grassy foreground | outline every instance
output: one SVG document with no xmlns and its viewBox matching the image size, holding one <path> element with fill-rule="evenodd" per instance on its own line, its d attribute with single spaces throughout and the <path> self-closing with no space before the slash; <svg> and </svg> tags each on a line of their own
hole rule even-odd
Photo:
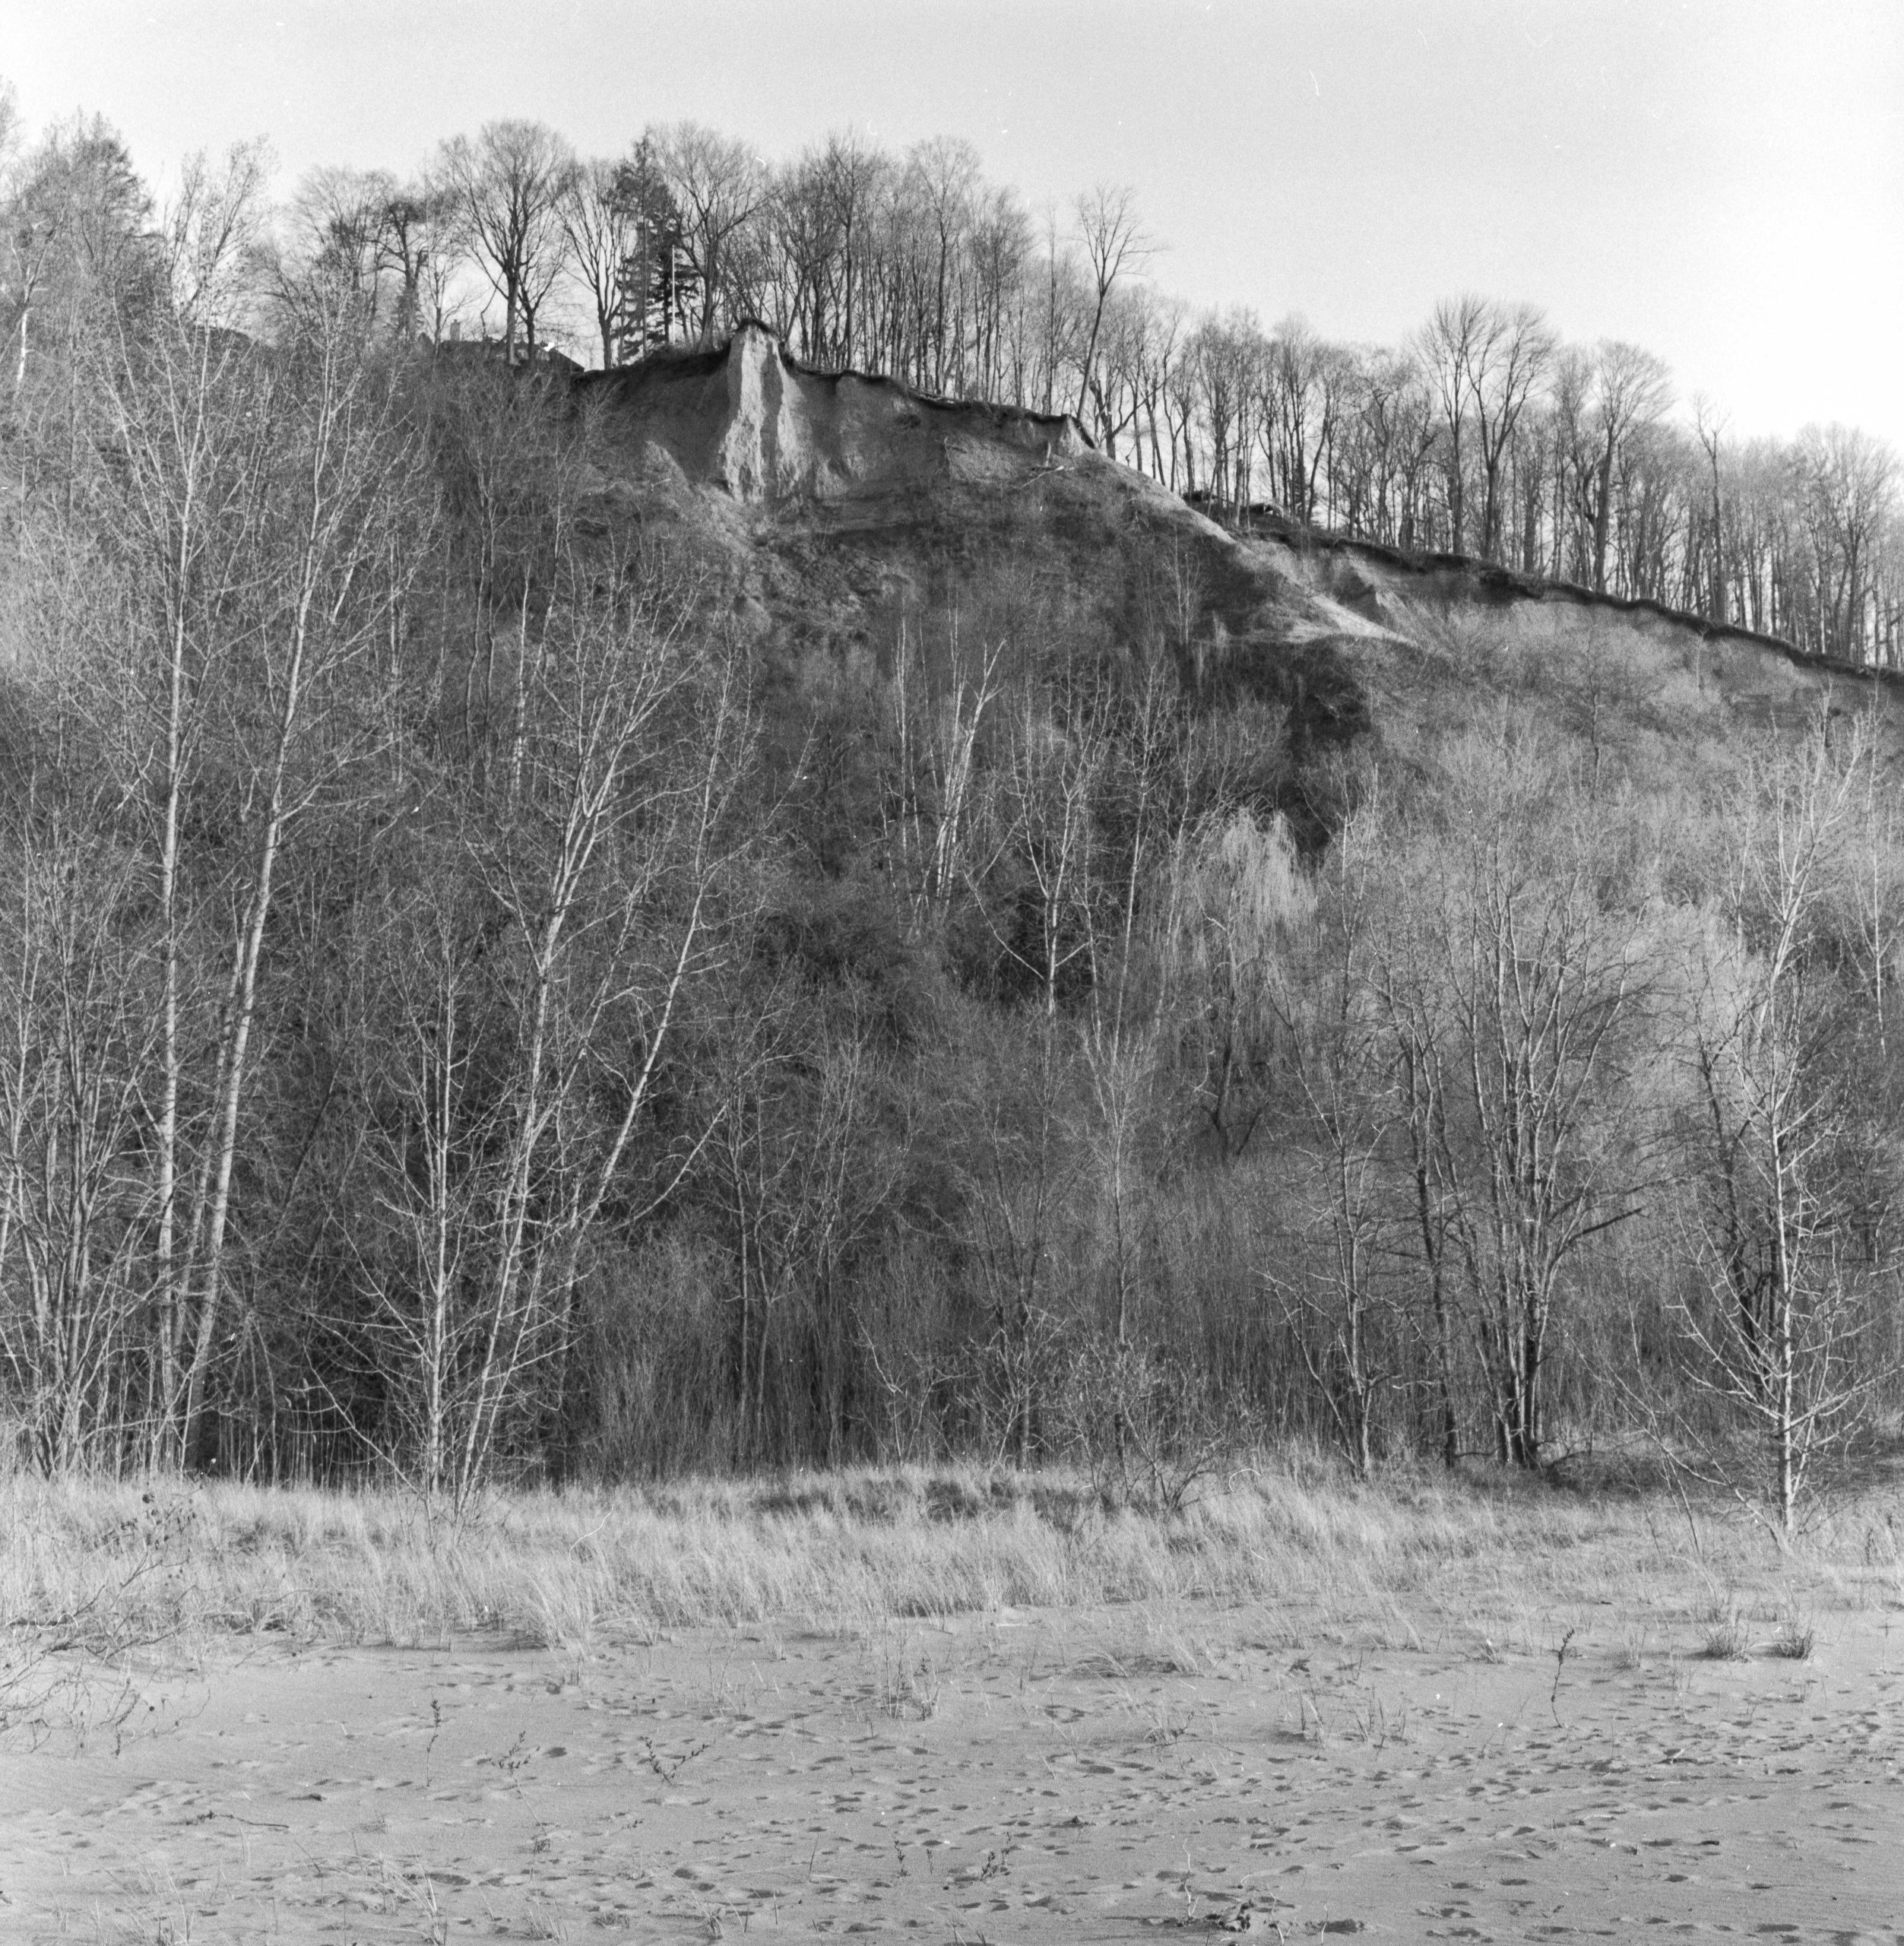
<svg viewBox="0 0 1904 1946">
<path fill-rule="evenodd" d="M 499 1494 L 454 1520 L 400 1493 L 0 1479 L 0 1622 L 97 1653 L 200 1632 L 283 1633 L 299 1640 L 422 1644 L 480 1631 L 570 1650 L 688 1626 L 802 1622 L 832 1628 L 976 1610 L 1202 1599 L 1260 1602 L 1304 1631 L 1373 1631 L 1405 1642 L 1419 1627 L 1472 1626 L 1510 1640 L 1560 1609 L 1604 1603 L 1637 1620 L 1887 1605 L 1904 1599 L 1904 1542 L 1893 1518 L 1895 1493 L 1844 1498 L 1785 1555 L 1750 1520 L 1659 1491 L 1592 1494 L 1497 1475 L 1394 1474 L 1366 1485 L 1322 1462 L 1267 1460 L 1208 1489 L 1180 1513 L 1104 1510 L 1076 1476 L 893 1469 L 625 1491 Z"/>
</svg>

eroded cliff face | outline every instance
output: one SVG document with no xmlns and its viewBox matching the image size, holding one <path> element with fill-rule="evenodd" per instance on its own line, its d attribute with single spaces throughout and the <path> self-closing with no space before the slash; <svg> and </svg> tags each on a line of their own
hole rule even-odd
<svg viewBox="0 0 1904 1946">
<path fill-rule="evenodd" d="M 625 410 L 648 467 L 662 456 L 692 484 L 720 489 L 749 506 L 801 497 L 822 501 L 873 496 L 942 483 L 1011 484 L 1047 467 L 1097 459 L 1090 440 L 1072 417 L 1041 415 L 1006 407 L 933 399 L 884 377 L 815 371 L 797 364 L 764 326 L 743 324 L 726 346 L 712 352 L 662 357 L 592 382 L 617 413 Z"/>
<path fill-rule="evenodd" d="M 664 353 L 628 369 L 578 378 L 576 392 L 596 413 L 592 448 L 607 530 L 630 522 L 702 561 L 714 599 L 751 634 L 793 640 L 876 644 L 905 604 L 982 603 L 1002 574 L 1038 582 L 1100 616 L 1105 640 L 1167 645 L 1198 683 L 1212 666 L 1251 666 L 1251 682 L 1319 735 L 1337 737 L 1384 717 L 1405 724 L 1418 710 L 1421 683 L 1478 628 L 1502 657 L 1586 668 L 1620 664 L 1608 680 L 1688 676 L 1697 693 L 1715 683 L 1750 722 L 1799 721 L 1836 682 L 1871 683 L 1814 664 L 1788 648 L 1648 605 L 1619 603 L 1449 556 L 1419 559 L 1275 524 L 1240 534 L 1219 525 L 1155 480 L 1101 455 L 1074 417 L 923 395 L 891 379 L 806 368 L 762 325 L 745 324 L 723 346 Z"/>
</svg>

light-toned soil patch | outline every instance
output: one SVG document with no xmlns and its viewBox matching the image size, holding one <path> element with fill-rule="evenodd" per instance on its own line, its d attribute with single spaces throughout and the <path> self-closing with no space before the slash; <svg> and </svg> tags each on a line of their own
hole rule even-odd
<svg viewBox="0 0 1904 1946">
<path fill-rule="evenodd" d="M 680 1498 L 526 1498 L 449 1531 L 413 1521 L 398 1502 L 215 1491 L 122 1520 L 122 1488 L 42 1489 L 17 1482 L 1 1564 L 13 1686 L 0 1700 L 0 1939 L 144 1942 L 863 1935 L 953 1942 L 1126 1940 L 1180 1935 L 1501 1940 L 1678 1938 L 1904 1942 L 1904 1613 L 1889 1493 L 1867 1495 L 1784 1557 L 1754 1528 L 1663 1497 L 1606 1500 L 1401 1479 L 1383 1489 L 1267 1473 L 1185 1513 L 1085 1518 L 1061 1485 L 898 1475 L 695 1489 Z"/>
<path fill-rule="evenodd" d="M 1490 1644 L 1451 1624 L 1418 1640 L 1310 1639 L 1274 1603 L 1219 1608 L 1193 1602 L 1079 1613 L 1019 1612 L 839 1634 L 773 1629 L 695 1631 L 582 1658 L 470 1643 L 444 1649 L 229 1651 L 198 1671 L 150 1681 L 127 1723 L 11 1756 L 0 1778 L 0 1934 L 10 1939 L 398 1940 L 845 1935 L 969 1941 L 1120 1940 L 1183 1932 L 1514 1941 L 1671 1935 L 1836 1941 L 1904 1939 L 1904 1633 L 1868 1615 L 1826 1625 L 1803 1661 L 1750 1629 L 1744 1658 L 1714 1659 L 1696 1626 L 1677 1642 L 1643 1642 L 1611 1611 L 1548 1618 L 1553 1644 Z"/>
</svg>

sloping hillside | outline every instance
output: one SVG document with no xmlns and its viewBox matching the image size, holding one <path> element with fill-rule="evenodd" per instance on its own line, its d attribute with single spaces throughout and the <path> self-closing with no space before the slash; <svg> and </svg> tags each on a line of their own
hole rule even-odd
<svg viewBox="0 0 1904 1946">
<path fill-rule="evenodd" d="M 1290 705 L 1299 737 L 1361 728 L 1388 707 L 1405 712 L 1421 658 L 1441 655 L 1447 629 L 1485 620 L 1497 651 L 1625 664 L 1690 678 L 1694 693 L 1751 723 L 1798 724 L 1828 697 L 1833 709 L 1855 708 L 1882 678 L 1804 655 L 1786 643 L 1661 607 L 1547 583 L 1462 556 L 1418 555 L 1310 532 L 1270 516 L 1235 534 L 1143 474 L 1104 458 L 1076 418 L 922 395 L 889 378 L 805 367 L 763 325 L 746 324 L 721 347 L 657 354 L 635 367 L 577 380 L 583 410 L 594 415 L 599 504 L 610 528 L 643 528 L 717 564 L 718 599 L 748 631 L 788 641 L 875 639 L 899 607 L 973 601 L 1002 573 L 1060 585 L 1121 638 L 1167 645 L 1190 670 L 1248 664 L 1250 685 Z"/>
<path fill-rule="evenodd" d="M 1035 587 L 1123 641 L 1165 645 L 1185 659 L 1251 660 L 1253 679 L 1307 714 L 1311 729 L 1360 720 L 1360 702 L 1342 645 L 1387 636 L 1386 626 L 1309 582 L 1301 563 L 1234 536 L 1153 481 L 1101 456 L 1074 417 L 930 398 L 885 378 L 808 371 L 762 326 L 747 325 L 718 350 L 661 355 L 627 371 L 589 375 L 578 387 L 582 410 L 592 415 L 600 508 L 610 528 L 642 528 L 708 563 L 729 613 L 747 630 L 796 645 L 816 639 L 878 645 L 903 611 L 963 606 L 981 632 L 1000 591 Z"/>
<path fill-rule="evenodd" d="M 205 357 L 188 338 L 118 376 L 84 439 L 29 450 L 0 599 L 14 841 L 2 883 L 16 1266 L 1 1317 L 22 1445 L 43 1467 L 166 1463 L 347 1477 L 372 1464 L 452 1492 L 504 1473 L 597 1476 L 945 1453 L 1082 1459 L 1114 1498 L 1260 1436 L 1334 1440 L 1364 1469 L 1382 1454 L 1489 1453 L 1529 1466 L 1649 1415 L 1728 1438 L 1763 1399 L 1761 1263 L 1795 1250 L 1826 1336 L 1804 1383 L 1836 1386 L 1853 1339 L 1893 1328 L 1903 864 L 1891 731 L 1834 722 L 1888 689 L 1693 620 L 1285 530 L 1237 534 L 1096 452 L 1074 423 L 802 369 L 763 331 L 610 376 L 515 372 L 480 351 L 397 361 L 338 326 L 337 361 Z M 1828 1126 L 1786 1205 L 1754 1198 L 1790 1148 L 1764 1105 Z M 100 1173 L 47 1183 L 44 1155 L 96 1158 Z M 1760 1441 L 1783 1511 L 1791 1455 Z M 173 563 L 197 561 L 182 629 Z"/>
<path fill-rule="evenodd" d="M 1416 642 L 1451 619 L 1489 617 L 1506 642 L 1524 645 L 1530 654 L 1629 654 L 1690 673 L 1697 687 L 1721 697 L 1747 721 L 1796 727 L 1824 701 L 1834 710 L 1858 707 L 1864 698 L 1897 689 L 1895 675 L 1810 656 L 1783 640 L 1646 601 L 1626 600 L 1564 583 L 1548 582 L 1467 556 L 1412 554 L 1345 537 L 1309 533 L 1293 523 L 1258 520 L 1250 544 L 1288 578 L 1351 610 L 1393 636 Z"/>
</svg>

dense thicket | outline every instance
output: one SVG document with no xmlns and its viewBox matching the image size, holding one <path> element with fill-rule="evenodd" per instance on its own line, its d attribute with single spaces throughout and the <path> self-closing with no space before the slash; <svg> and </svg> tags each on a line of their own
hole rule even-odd
<svg viewBox="0 0 1904 1946">
<path fill-rule="evenodd" d="M 78 125 L 49 138 L 15 183 L 12 235 L 32 257 L 5 404 L 0 901 L 0 1360 L 10 1429 L 43 1468 L 211 1466 L 268 1476 L 385 1472 L 456 1494 L 499 1473 L 604 1476 L 882 1455 L 1079 1456 L 1110 1485 L 1164 1489 L 1237 1438 L 1327 1437 L 1363 1467 L 1402 1451 L 1529 1463 L 1646 1430 L 1792 1513 L 1814 1459 L 1886 1405 L 1898 1345 L 1894 984 L 1899 865 L 1887 718 L 1836 710 L 1782 739 L 1745 734 L 1707 673 L 1588 623 L 1429 624 L 1405 708 L 1352 747 L 1304 733 L 1180 570 L 1135 559 L 1084 591 L 1025 554 L 981 560 L 948 541 L 873 639 L 726 628 L 703 565 L 623 538 L 588 493 L 594 426 L 559 373 L 433 343 L 417 211 L 395 302 L 325 220 L 255 298 L 255 157 L 236 155 L 158 223 L 110 132 Z M 775 309 L 766 242 L 798 183 L 844 167 L 838 146 L 778 177 L 705 249 L 699 333 L 744 304 L 825 357 L 887 363 L 936 386 L 1082 391 L 1107 435 L 1117 429 L 1116 235 L 1099 230 L 1088 333 L 1033 362 L 976 275 L 974 210 L 1016 221 L 950 149 L 864 164 L 865 249 Z M 1458 462 L 1425 407 L 1415 498 L 1361 502 L 1399 537 L 1589 548 L 1628 586 L 1643 556 L 1619 497 L 1660 429 L 1601 434 L 1591 502 L 1573 458 L 1525 502 L 1515 444 L 1549 410 L 1527 343 L 1512 429 L 1482 378 Z M 1214 433 L 1202 378 L 1167 449 L 1245 499 L 1263 419 Z M 1300 507 L 1350 521 L 1345 417 L 1305 452 Z M 556 247 L 531 226 L 494 261 L 532 341 Z M 1023 262 L 1004 284 L 1022 321 L 1038 287 Z M 241 298 L 269 319 L 262 340 L 227 328 Z M 1714 444 L 1719 531 L 1738 501 Z"/>
</svg>

